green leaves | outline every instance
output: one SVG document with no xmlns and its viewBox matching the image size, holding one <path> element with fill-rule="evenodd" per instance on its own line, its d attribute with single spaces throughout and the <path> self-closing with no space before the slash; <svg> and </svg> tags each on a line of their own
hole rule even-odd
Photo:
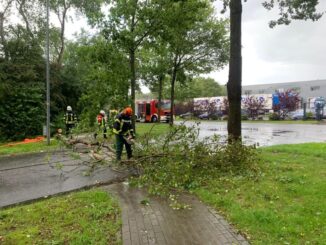
<svg viewBox="0 0 326 245">
<path fill-rule="evenodd" d="M 153 194 L 169 196 L 176 191 L 191 190 L 203 185 L 209 181 L 225 174 L 250 176 L 254 179 L 259 171 L 257 164 L 259 160 L 258 155 L 254 147 L 250 147 L 244 146 L 237 142 L 227 145 L 221 143 L 219 137 L 206 138 L 202 139 L 198 139 L 198 129 L 196 126 L 189 128 L 182 125 L 170 129 L 168 133 L 159 137 L 151 137 L 149 134 L 144 137 L 139 137 L 137 147 L 135 151 L 135 165 L 141 169 L 142 174 L 137 181 L 142 186 L 147 186 L 150 193 Z M 175 200 L 171 200 L 173 208 L 182 208 Z"/>
<path fill-rule="evenodd" d="M 272 28 L 277 25 L 281 25 L 283 24 L 287 25 L 291 23 L 291 20 L 308 20 L 317 21 L 322 17 L 323 13 L 318 13 L 316 8 L 319 3 L 319 0 L 268 0 L 262 3 L 262 4 L 266 9 L 271 10 L 278 5 L 279 9 L 279 15 L 280 17 L 276 20 L 270 21 L 269 26 Z"/>
</svg>

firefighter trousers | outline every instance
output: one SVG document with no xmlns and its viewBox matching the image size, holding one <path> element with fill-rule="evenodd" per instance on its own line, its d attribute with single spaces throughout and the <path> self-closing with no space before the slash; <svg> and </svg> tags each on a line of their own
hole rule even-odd
<svg viewBox="0 0 326 245">
<path fill-rule="evenodd" d="M 123 148 L 124 144 L 127 152 L 127 156 L 129 160 L 132 156 L 132 150 L 131 146 L 126 140 L 123 135 L 116 135 L 116 158 L 119 162 L 121 160 L 122 150 L 123 152 Z"/>
</svg>

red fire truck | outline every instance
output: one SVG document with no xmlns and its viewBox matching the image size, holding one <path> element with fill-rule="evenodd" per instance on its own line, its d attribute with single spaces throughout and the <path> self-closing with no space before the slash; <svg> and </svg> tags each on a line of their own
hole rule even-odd
<svg viewBox="0 0 326 245">
<path fill-rule="evenodd" d="M 144 122 L 157 122 L 158 120 L 158 100 L 136 100 L 135 111 L 135 113 L 137 117 L 137 121 Z M 160 113 L 161 117 L 161 121 L 169 122 L 169 121 L 171 114 L 171 102 L 168 100 L 162 100 L 161 103 L 161 109 Z"/>
</svg>

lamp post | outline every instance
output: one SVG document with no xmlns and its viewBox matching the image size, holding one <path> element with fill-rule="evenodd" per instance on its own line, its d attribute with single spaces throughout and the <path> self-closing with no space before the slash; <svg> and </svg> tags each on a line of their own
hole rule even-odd
<svg viewBox="0 0 326 245">
<path fill-rule="evenodd" d="M 47 20 L 46 25 L 46 98 L 47 116 L 46 129 L 47 145 L 50 145 L 50 75 L 49 56 L 49 0 L 47 0 L 46 3 L 46 16 Z"/>
</svg>

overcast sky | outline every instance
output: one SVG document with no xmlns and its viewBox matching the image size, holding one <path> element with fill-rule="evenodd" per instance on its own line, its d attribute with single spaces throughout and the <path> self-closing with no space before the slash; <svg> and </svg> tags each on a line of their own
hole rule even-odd
<svg viewBox="0 0 326 245">
<path fill-rule="evenodd" d="M 270 20 L 277 18 L 277 10 L 270 12 L 263 8 L 261 4 L 264 0 L 248 0 L 243 6 L 243 29 L 242 33 L 243 51 L 243 85 L 300 81 L 320 79 L 326 79 L 326 15 L 317 22 L 307 21 L 294 21 L 288 26 L 278 26 L 273 29 L 269 28 L 268 24 Z M 228 79 L 228 69 L 226 68 L 221 71 L 213 73 L 209 75 L 221 84 L 225 84 Z M 68 37 L 72 35 L 78 28 L 87 25 L 85 19 L 82 18 L 74 23 L 68 23 L 67 30 Z M 319 11 L 326 11 L 326 1 L 322 0 L 319 6 Z M 215 1 L 217 11 L 222 7 Z"/>
<path fill-rule="evenodd" d="M 269 21 L 277 18 L 277 11 L 270 12 L 263 8 L 261 4 L 262 0 L 250 0 L 243 4 L 243 28 L 242 32 L 243 54 L 243 85 L 300 81 L 320 79 L 326 79 L 326 15 L 317 22 L 307 21 L 294 21 L 288 26 L 278 26 L 272 29 L 268 25 Z M 211 76 L 224 85 L 228 79 L 228 68 L 221 71 L 212 73 Z M 319 11 L 326 11 L 326 1 L 322 0 L 319 6 Z"/>
</svg>

